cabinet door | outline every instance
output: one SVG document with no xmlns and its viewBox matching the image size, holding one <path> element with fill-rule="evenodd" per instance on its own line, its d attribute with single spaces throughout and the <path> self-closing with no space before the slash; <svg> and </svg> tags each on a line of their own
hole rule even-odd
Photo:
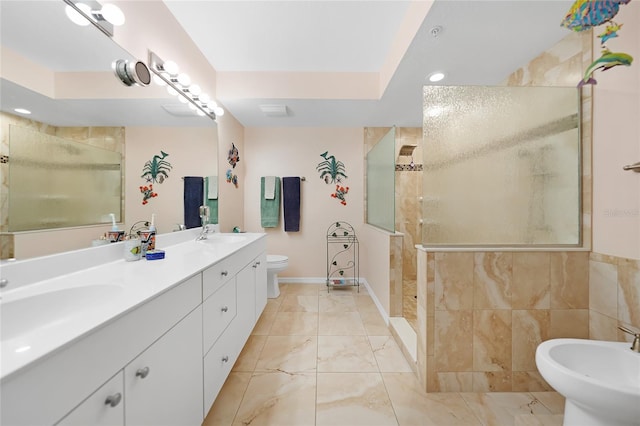
<svg viewBox="0 0 640 426">
<path fill-rule="evenodd" d="M 121 371 L 102 386 L 60 421 L 57 425 L 62 426 L 70 426 L 74 425 L 81 426 L 91 425 L 102 426 L 109 426 L 124 425 L 123 378 L 123 372 Z"/>
<path fill-rule="evenodd" d="M 203 419 L 203 384 L 202 347 L 202 310 L 201 305 L 183 319 L 129 364 L 124 368 L 125 393 L 126 397 L 125 412 L 125 420 L 127 425 L 200 425 Z"/>
<path fill-rule="evenodd" d="M 256 308 L 255 273 L 254 262 L 251 262 L 239 272 L 236 278 L 237 294 L 237 313 L 235 321 L 237 321 L 236 328 L 245 341 L 251 333 L 256 321 Z"/>
<path fill-rule="evenodd" d="M 256 314 L 255 318 L 258 319 L 262 313 L 267 303 L 267 264 L 266 253 L 263 253 L 255 259 L 253 264 L 254 270 L 254 274 L 256 298 L 256 304 L 255 308 Z"/>
</svg>

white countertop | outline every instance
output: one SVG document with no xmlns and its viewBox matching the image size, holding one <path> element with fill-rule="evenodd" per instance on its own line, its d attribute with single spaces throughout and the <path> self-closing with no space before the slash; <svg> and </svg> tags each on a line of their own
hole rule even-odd
<svg viewBox="0 0 640 426">
<path fill-rule="evenodd" d="M 1 351 L 0 378 L 4 379 L 35 361 L 56 351 L 150 300 L 181 282 L 265 236 L 265 234 L 239 234 L 246 237 L 243 241 L 221 244 L 211 244 L 194 241 L 198 231 L 190 230 L 163 238 L 158 236 L 157 248 L 165 251 L 165 259 L 149 261 L 145 260 L 127 262 L 122 257 L 122 243 L 96 248 L 26 260 L 0 266 L 0 275 L 9 280 L 9 285 L 1 293 L 0 309 Z M 87 261 L 87 254 L 95 256 L 105 253 L 106 262 Z M 48 269 L 54 270 L 49 278 L 42 270 L 47 265 L 52 266 L 57 262 L 66 264 Z M 69 269 L 69 261 L 77 270 Z"/>
</svg>

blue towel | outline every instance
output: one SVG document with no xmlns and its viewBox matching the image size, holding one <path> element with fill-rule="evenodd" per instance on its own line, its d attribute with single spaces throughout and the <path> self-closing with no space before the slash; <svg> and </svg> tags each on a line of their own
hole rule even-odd
<svg viewBox="0 0 640 426">
<path fill-rule="evenodd" d="M 278 226 L 280 211 L 280 177 L 275 177 L 275 190 L 273 199 L 265 199 L 265 177 L 261 177 L 261 191 L 260 200 L 261 226 L 264 228 L 273 228 Z"/>
<path fill-rule="evenodd" d="M 300 225 L 300 183 L 301 181 L 299 177 L 285 177 L 282 179 L 283 185 L 283 198 L 284 212 L 285 232 L 298 232 Z"/>
<path fill-rule="evenodd" d="M 204 181 L 203 177 L 187 176 L 183 178 L 184 182 L 184 224 L 187 229 L 193 228 L 201 226 L 201 220 L 199 214 L 199 207 L 203 205 L 204 185 Z"/>
</svg>

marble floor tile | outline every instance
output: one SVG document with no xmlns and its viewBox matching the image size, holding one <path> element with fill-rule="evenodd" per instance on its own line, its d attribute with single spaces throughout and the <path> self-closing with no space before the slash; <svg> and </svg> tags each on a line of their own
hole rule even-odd
<svg viewBox="0 0 640 426">
<path fill-rule="evenodd" d="M 319 297 L 316 295 L 294 294 L 288 294 L 283 297 L 283 300 L 279 308 L 279 312 L 318 312 L 318 303 Z"/>
<path fill-rule="evenodd" d="M 563 426 L 564 415 L 560 414 L 544 415 L 521 414 L 515 416 L 514 426 Z"/>
<path fill-rule="evenodd" d="M 495 393 L 461 393 L 461 395 L 476 416 L 482 421 L 483 425 L 490 426 L 509 426 L 515 424 L 515 416 L 523 414 L 537 414 L 548 415 L 552 414 L 540 401 L 528 393 L 507 392 L 503 393 L 493 392 Z"/>
<path fill-rule="evenodd" d="M 422 425 L 427 426 L 481 426 L 480 421 L 471 411 L 461 396 L 457 393 L 425 393 L 416 377 L 413 373 L 381 373 L 400 426 Z"/>
<path fill-rule="evenodd" d="M 318 296 L 320 292 L 325 291 L 326 293 L 326 286 L 321 284 L 304 284 L 288 283 L 281 287 L 281 292 L 287 295 L 297 294 L 300 295 L 314 295 Z"/>
<path fill-rule="evenodd" d="M 252 373 L 244 372 L 231 372 L 224 384 L 217 399 L 211 408 L 202 425 L 203 426 L 228 426 L 232 425 L 234 419 L 252 375 Z"/>
<path fill-rule="evenodd" d="M 369 342 L 366 336 L 318 336 L 317 372 L 378 372 L 378 366 Z"/>
<path fill-rule="evenodd" d="M 334 426 L 338 425 L 351 426 L 398 425 L 397 421 L 380 373 L 317 373 L 317 391 L 316 426 L 329 425 Z"/>
<path fill-rule="evenodd" d="M 556 414 L 563 414 L 564 412 L 565 398 L 560 394 L 556 392 L 530 392 L 530 394 L 540 401 L 551 413 Z"/>
<path fill-rule="evenodd" d="M 356 312 L 357 308 L 355 300 L 355 296 L 349 295 L 340 295 L 330 294 L 325 297 L 319 297 L 319 312 Z"/>
<path fill-rule="evenodd" d="M 277 314 L 277 312 L 263 312 L 257 322 L 252 331 L 252 335 L 268 335 Z"/>
<path fill-rule="evenodd" d="M 254 371 L 261 352 L 268 336 L 260 335 L 251 335 L 248 339 L 231 371 L 242 372 L 252 372 Z"/>
<path fill-rule="evenodd" d="M 306 336 L 318 334 L 318 313 L 310 312 L 278 312 L 273 322 L 269 335 L 302 335 Z"/>
<path fill-rule="evenodd" d="M 268 298 L 267 303 L 263 312 L 277 312 L 279 309 L 285 297 L 282 293 L 278 298 Z"/>
<path fill-rule="evenodd" d="M 391 335 L 389 328 L 382 317 L 377 310 L 373 311 L 373 310 L 364 309 L 359 311 L 360 316 L 365 329 L 366 333 L 371 336 L 382 336 Z"/>
<path fill-rule="evenodd" d="M 367 335 L 363 324 L 358 312 L 344 312 L 340 313 L 330 312 L 320 312 L 319 314 L 318 335 Z"/>
<path fill-rule="evenodd" d="M 407 362 L 401 350 L 392 336 L 368 336 L 369 340 L 380 371 L 383 372 L 413 372 L 410 366 Z"/>
<path fill-rule="evenodd" d="M 290 425 L 294 426 L 311 425 L 315 424 L 316 386 L 316 374 L 310 373 L 290 374 L 278 372 L 274 373 L 255 373 L 251 378 L 233 424 L 241 426 L 252 425 L 269 425 L 278 426 Z"/>
<path fill-rule="evenodd" d="M 268 336 L 255 366 L 255 371 L 263 372 L 268 371 L 278 371 L 290 373 L 305 372 L 316 372 L 316 358 L 318 350 L 317 336 L 294 336 Z"/>
</svg>

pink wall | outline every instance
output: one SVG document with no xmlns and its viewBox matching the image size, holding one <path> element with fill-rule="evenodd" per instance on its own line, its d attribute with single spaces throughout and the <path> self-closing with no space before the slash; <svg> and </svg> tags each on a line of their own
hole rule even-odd
<svg viewBox="0 0 640 426">
<path fill-rule="evenodd" d="M 244 178 L 246 161 L 245 157 L 244 140 L 244 128 L 232 115 L 227 113 L 222 117 L 218 117 L 218 159 L 219 181 L 219 221 L 221 232 L 231 232 L 234 227 L 237 226 L 244 230 Z M 239 151 L 240 160 L 233 169 L 228 162 L 228 153 L 232 146 L 233 143 Z M 239 176 L 239 184 L 237 189 L 233 184 L 226 182 L 226 171 L 231 168 L 233 173 Z"/>
<path fill-rule="evenodd" d="M 280 275 L 287 277 L 324 277 L 326 273 L 326 231 L 331 223 L 338 220 L 350 223 L 358 234 L 363 226 L 363 134 L 361 128 L 246 128 L 245 133 L 245 150 L 239 154 L 246 162 L 245 176 L 241 183 L 244 187 L 245 227 L 248 232 L 267 232 L 268 253 L 289 256 L 289 268 Z M 306 177 L 306 181 L 301 183 L 301 213 L 300 232 L 285 233 L 281 209 L 280 227 L 262 229 L 260 219 L 260 177 L 268 175 L 283 177 L 294 176 Z M 338 201 L 330 196 L 335 186 L 320 180 L 316 167 L 323 159 L 320 154 L 327 151 L 345 164 L 347 178 L 342 184 L 349 187 L 346 206 L 341 205 Z"/>
<path fill-rule="evenodd" d="M 616 21 L 624 24 L 618 37 L 608 42 L 609 48 L 614 51 L 628 53 L 636 59 L 631 67 L 620 66 L 606 72 L 596 72 L 595 77 L 599 83 L 594 87 L 593 155 L 593 252 L 625 258 L 640 259 L 640 174 L 622 170 L 622 166 L 640 161 L 640 3 L 632 2 L 620 8 Z M 594 57 L 600 57 L 600 44 L 594 31 Z"/>
</svg>

